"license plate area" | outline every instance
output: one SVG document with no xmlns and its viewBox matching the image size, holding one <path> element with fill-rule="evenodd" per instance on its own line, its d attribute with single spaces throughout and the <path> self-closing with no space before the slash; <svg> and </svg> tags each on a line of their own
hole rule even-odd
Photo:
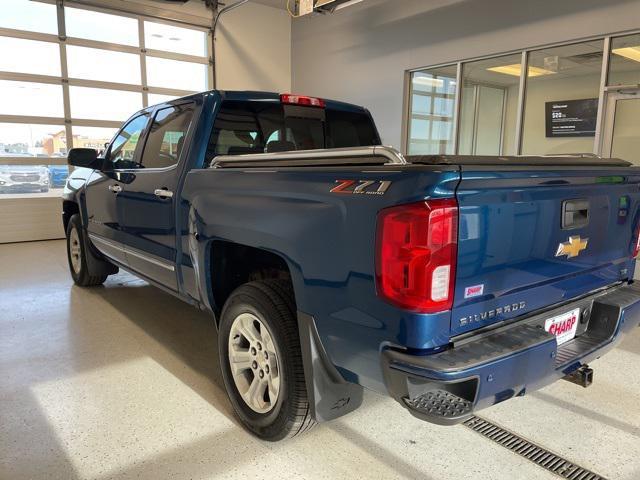
<svg viewBox="0 0 640 480">
<path fill-rule="evenodd" d="M 558 345 L 561 345 L 573 339 L 576 335 L 580 321 L 580 308 L 576 308 L 546 319 L 544 323 L 544 330 L 555 336 Z"/>
</svg>

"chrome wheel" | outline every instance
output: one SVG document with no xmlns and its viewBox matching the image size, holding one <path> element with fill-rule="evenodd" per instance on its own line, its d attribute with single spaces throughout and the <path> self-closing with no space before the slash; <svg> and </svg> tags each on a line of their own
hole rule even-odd
<svg viewBox="0 0 640 480">
<path fill-rule="evenodd" d="M 69 255 L 71 263 L 73 270 L 76 274 L 80 274 L 81 269 L 82 265 L 81 252 L 80 240 L 77 228 L 72 228 L 70 232 L 69 243 Z"/>
<path fill-rule="evenodd" d="M 269 331 L 265 324 L 254 315 L 250 313 L 242 313 L 235 318 L 231 326 L 228 344 L 228 356 L 231 372 L 235 385 L 244 401 L 252 410 L 258 413 L 268 413 L 276 404 L 280 390 L 280 369 L 276 349 Z"/>
</svg>

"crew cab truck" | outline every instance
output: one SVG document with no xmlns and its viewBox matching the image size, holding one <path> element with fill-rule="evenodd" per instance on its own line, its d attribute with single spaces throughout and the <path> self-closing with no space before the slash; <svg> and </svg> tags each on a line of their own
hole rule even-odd
<svg viewBox="0 0 640 480">
<path fill-rule="evenodd" d="M 286 94 L 210 91 L 149 107 L 132 116 L 111 141 L 103 157 L 88 149 L 71 149 L 67 160 L 74 168 L 64 189 L 63 216 L 71 275 L 78 286 L 98 285 L 122 267 L 193 305 L 210 312 L 218 328 L 220 366 L 231 403 L 245 427 L 262 439 L 277 440 L 301 433 L 318 422 L 330 420 L 356 409 L 361 403 L 364 387 L 393 397 L 415 417 L 444 426 L 464 421 L 479 409 L 519 396 L 564 377 L 586 386 L 592 379 L 588 363 L 614 346 L 624 333 L 640 324 L 640 287 L 632 281 L 639 241 L 640 170 L 621 160 L 580 155 L 555 157 L 406 156 L 382 145 L 368 110 L 339 102 Z"/>
</svg>

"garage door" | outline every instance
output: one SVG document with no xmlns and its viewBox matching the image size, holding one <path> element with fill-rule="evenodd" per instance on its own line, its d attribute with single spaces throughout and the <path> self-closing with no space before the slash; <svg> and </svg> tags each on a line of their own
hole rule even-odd
<svg viewBox="0 0 640 480">
<path fill-rule="evenodd" d="M 25 0 L 14 0 L 3 5 L 0 26 L 0 134 L 0 243 L 58 238 L 63 235 L 59 218 L 61 191 L 69 171 L 66 162 L 67 151 L 73 147 L 87 147 L 102 150 L 120 124 L 134 112 L 146 106 L 207 89 L 211 83 L 210 38 L 206 28 L 149 17 L 112 11 L 65 2 L 64 7 Z"/>
</svg>

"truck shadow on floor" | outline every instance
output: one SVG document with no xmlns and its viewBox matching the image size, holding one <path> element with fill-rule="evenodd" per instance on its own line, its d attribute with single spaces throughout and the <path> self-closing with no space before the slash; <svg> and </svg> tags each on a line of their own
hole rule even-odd
<svg viewBox="0 0 640 480">
<path fill-rule="evenodd" d="M 217 332 L 213 318 L 209 313 L 201 311 L 127 273 L 121 273 L 110 278 L 103 286 L 87 291 L 100 297 L 121 314 L 123 318 L 140 328 L 145 335 L 139 338 L 139 342 L 145 353 L 181 381 L 235 422 L 233 411 L 226 394 L 219 366 L 217 341 Z"/>
</svg>

